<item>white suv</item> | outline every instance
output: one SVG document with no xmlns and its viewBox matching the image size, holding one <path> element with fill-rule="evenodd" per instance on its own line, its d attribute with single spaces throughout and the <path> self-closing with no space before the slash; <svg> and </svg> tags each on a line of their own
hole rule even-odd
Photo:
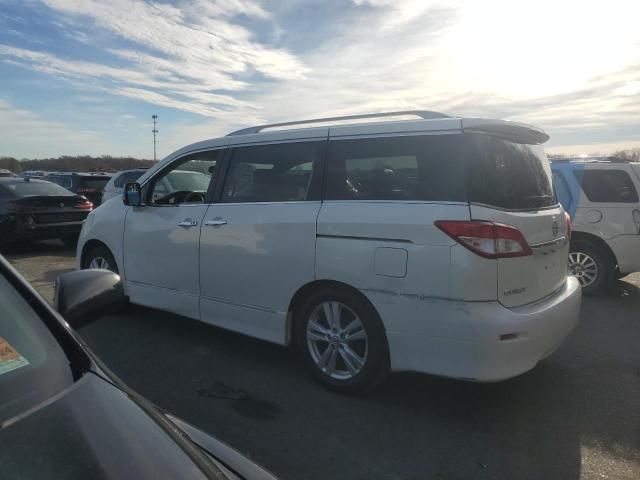
<svg viewBox="0 0 640 480">
<path fill-rule="evenodd" d="M 553 159 L 552 168 L 556 193 L 563 206 L 571 215 L 574 232 L 571 242 L 569 261 L 570 270 L 578 277 L 586 294 L 599 292 L 606 288 L 613 279 L 640 270 L 640 163 L 624 161 L 613 157 L 591 157 Z"/>
<path fill-rule="evenodd" d="M 109 202 L 88 217 L 78 243 L 78 268 L 106 267 L 122 273 L 132 303 L 163 309 L 282 345 L 297 344 L 315 375 L 328 386 L 345 392 L 371 388 L 390 370 L 410 370 L 476 381 L 498 381 L 526 372 L 556 349 L 577 323 L 581 299 L 580 283 L 566 272 L 570 226 L 554 194 L 550 167 L 541 145 L 549 136 L 537 128 L 507 121 L 449 117 L 435 112 L 397 112 L 252 127 L 223 137 L 190 145 L 169 156 L 124 190 L 123 202 Z M 197 182 L 162 196 L 156 190 L 178 168 L 211 176 L 207 189 Z M 412 114 L 419 120 L 343 124 L 347 121 Z M 312 123 L 333 125 L 290 129 Z"/>
</svg>

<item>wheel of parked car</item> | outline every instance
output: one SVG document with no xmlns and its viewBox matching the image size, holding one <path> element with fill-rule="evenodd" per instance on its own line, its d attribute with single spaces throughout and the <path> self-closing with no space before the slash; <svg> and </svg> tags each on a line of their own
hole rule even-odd
<svg viewBox="0 0 640 480">
<path fill-rule="evenodd" d="M 92 248 L 84 258 L 82 265 L 82 269 L 106 269 L 118 273 L 118 268 L 114 258 L 109 249 L 101 245 L 99 245 Z"/>
<path fill-rule="evenodd" d="M 366 391 L 371 389 L 385 378 L 389 370 L 389 356 L 386 335 L 381 321 L 376 311 L 363 297 L 345 290 L 328 288 L 317 292 L 308 298 L 296 314 L 297 342 L 303 353 L 305 360 L 316 377 L 326 386 L 337 391 L 353 393 Z"/>
<path fill-rule="evenodd" d="M 577 277 L 586 295 L 600 293 L 609 286 L 613 278 L 614 266 L 609 256 L 600 248 L 588 242 L 572 242 L 569 255 L 569 269 L 571 273 Z"/>
</svg>

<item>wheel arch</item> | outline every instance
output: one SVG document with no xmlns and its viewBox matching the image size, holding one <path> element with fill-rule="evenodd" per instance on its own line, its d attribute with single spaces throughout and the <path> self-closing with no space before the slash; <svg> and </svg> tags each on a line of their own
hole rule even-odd
<svg viewBox="0 0 640 480">
<path fill-rule="evenodd" d="M 583 232 L 579 232 L 574 231 L 571 235 L 571 244 L 572 246 L 578 243 L 587 243 L 593 245 L 608 255 L 614 266 L 614 268 L 617 268 L 618 262 L 614 252 L 608 244 L 601 237 L 594 235 L 590 233 Z"/>
<path fill-rule="evenodd" d="M 115 261 L 118 267 L 119 271 L 122 271 L 117 259 L 112 248 L 108 245 L 102 241 L 95 239 L 90 239 L 84 243 L 82 249 L 80 257 L 80 269 L 84 265 L 85 259 L 87 255 L 92 249 L 96 247 L 101 246 L 109 250 Z"/>
<path fill-rule="evenodd" d="M 346 283 L 328 279 L 319 279 L 308 283 L 299 288 L 295 293 L 290 301 L 287 313 L 287 343 L 292 344 L 295 338 L 296 330 L 298 326 L 295 321 L 296 312 L 301 308 L 307 298 L 314 293 L 323 289 L 339 289 L 343 291 L 347 291 L 358 296 L 371 306 L 371 308 L 375 311 L 379 318 L 381 318 L 377 308 L 362 291 Z M 386 335 L 386 329 L 383 322 L 381 322 L 384 330 Z"/>
</svg>

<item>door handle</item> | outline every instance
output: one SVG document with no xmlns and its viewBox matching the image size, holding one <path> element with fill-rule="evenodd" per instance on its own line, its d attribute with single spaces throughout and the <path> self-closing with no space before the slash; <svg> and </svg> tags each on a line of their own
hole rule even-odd
<svg viewBox="0 0 640 480">
<path fill-rule="evenodd" d="M 186 219 L 179 223 L 178 222 L 178 226 L 183 227 L 190 227 L 197 226 L 198 224 L 198 222 L 194 220 L 188 219 Z"/>
<path fill-rule="evenodd" d="M 221 218 L 217 218 L 215 219 L 206 221 L 204 224 L 204 225 L 209 226 L 215 226 L 226 225 L 228 221 Z"/>
</svg>

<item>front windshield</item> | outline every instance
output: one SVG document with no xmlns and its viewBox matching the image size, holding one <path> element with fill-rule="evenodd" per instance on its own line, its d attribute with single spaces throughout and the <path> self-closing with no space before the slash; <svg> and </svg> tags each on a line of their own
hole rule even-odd
<svg viewBox="0 0 640 480">
<path fill-rule="evenodd" d="M 14 289 L 4 277 L 0 277 L 0 428 L 6 421 L 52 397 L 73 383 L 73 376 L 68 357 L 39 317 L 20 294 Z"/>
<path fill-rule="evenodd" d="M 74 195 L 73 193 L 59 185 L 46 181 L 18 181 L 14 182 L 5 183 L 1 186 L 3 187 L 15 195 L 22 197 L 35 196 L 70 196 Z"/>
</svg>

